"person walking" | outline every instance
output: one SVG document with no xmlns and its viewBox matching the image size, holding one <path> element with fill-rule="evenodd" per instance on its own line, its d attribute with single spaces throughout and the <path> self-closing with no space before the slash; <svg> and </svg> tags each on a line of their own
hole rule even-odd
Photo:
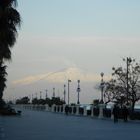
<svg viewBox="0 0 140 140">
<path fill-rule="evenodd" d="M 124 123 L 125 122 L 129 121 L 128 120 L 128 114 L 129 114 L 128 110 L 126 106 L 123 106 L 122 112 L 123 116 Z"/>
<path fill-rule="evenodd" d="M 115 103 L 113 110 L 114 119 L 114 123 L 118 122 L 118 118 L 119 108 Z"/>
</svg>

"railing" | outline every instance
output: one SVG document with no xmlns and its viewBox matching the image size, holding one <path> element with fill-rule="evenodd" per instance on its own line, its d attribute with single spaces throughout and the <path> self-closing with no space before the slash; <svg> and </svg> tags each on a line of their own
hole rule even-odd
<svg viewBox="0 0 140 140">
<path fill-rule="evenodd" d="M 27 104 L 25 105 L 16 105 L 14 106 L 19 107 L 21 108 L 33 110 L 44 111 L 58 113 L 66 114 L 66 107 L 68 107 L 68 111 L 67 114 L 75 115 L 80 116 L 89 116 L 98 118 L 102 119 L 103 118 L 111 118 L 112 112 L 111 114 L 111 110 L 108 110 L 106 109 L 104 104 L 99 105 L 98 107 L 96 106 L 91 105 L 89 110 L 89 107 L 87 110 L 87 106 L 81 105 L 83 106 L 77 105 L 68 105 L 70 106 L 66 105 L 52 105 L 51 107 L 47 105 L 37 105 Z"/>
</svg>

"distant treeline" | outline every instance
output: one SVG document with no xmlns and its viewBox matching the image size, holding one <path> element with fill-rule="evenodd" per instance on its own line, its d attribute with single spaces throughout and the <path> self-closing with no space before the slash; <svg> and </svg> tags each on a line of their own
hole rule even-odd
<svg viewBox="0 0 140 140">
<path fill-rule="evenodd" d="M 65 104 L 65 101 L 61 100 L 60 97 L 53 97 L 50 99 L 51 98 L 41 99 L 33 98 L 31 102 L 30 101 L 29 97 L 25 96 L 27 97 L 20 98 L 22 99 L 17 99 L 16 102 L 16 104 L 30 104 L 39 105 L 43 105 L 48 104 L 50 106 L 54 105 L 53 104 L 57 105 L 61 105 Z"/>
</svg>

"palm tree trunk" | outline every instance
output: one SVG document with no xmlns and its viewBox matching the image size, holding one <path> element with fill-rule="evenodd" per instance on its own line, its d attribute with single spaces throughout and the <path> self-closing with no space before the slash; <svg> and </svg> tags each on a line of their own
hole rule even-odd
<svg viewBox="0 0 140 140">
<path fill-rule="evenodd" d="M 3 64 L 1 59 L 0 64 L 0 101 L 1 101 L 3 96 L 3 92 L 6 86 L 6 74 L 7 76 L 6 70 L 6 66 L 4 65 Z"/>
<path fill-rule="evenodd" d="M 3 92 L 2 91 L 1 85 L 2 86 L 1 82 L 0 81 L 0 85 L 1 83 L 0 88 L 0 103 L 2 100 Z M 2 60 L 0 58 L 0 69 L 2 66 Z M 2 72 L 0 70 L 0 77 L 2 77 Z M 1 78 L 0 80 L 2 80 Z"/>
</svg>

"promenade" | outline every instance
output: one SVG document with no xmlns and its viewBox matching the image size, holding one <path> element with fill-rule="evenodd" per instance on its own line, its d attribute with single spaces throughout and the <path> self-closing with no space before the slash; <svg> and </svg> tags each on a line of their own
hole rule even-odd
<svg viewBox="0 0 140 140">
<path fill-rule="evenodd" d="M 140 123 L 132 122 L 125 123 L 121 121 L 119 123 L 115 124 L 114 124 L 112 120 L 102 120 L 89 117 L 71 116 L 73 115 L 67 116 L 63 114 L 42 111 L 22 110 L 22 115 L 20 116 L 6 117 L 1 117 L 0 115 L 0 140 L 125 140 L 123 139 L 130 140 L 139 140 L 140 136 Z"/>
</svg>

